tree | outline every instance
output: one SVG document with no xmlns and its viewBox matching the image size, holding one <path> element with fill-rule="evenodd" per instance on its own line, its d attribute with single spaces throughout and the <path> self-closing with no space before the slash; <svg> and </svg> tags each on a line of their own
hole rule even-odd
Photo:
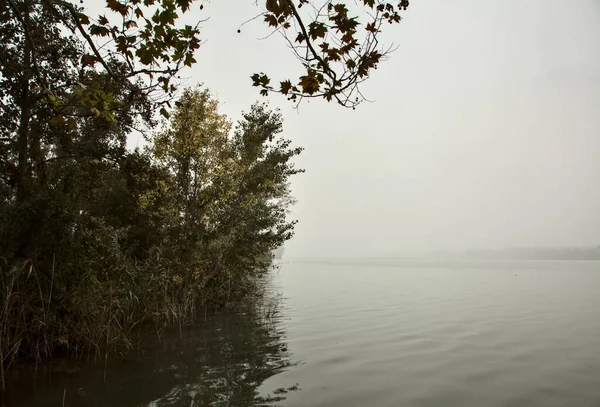
<svg viewBox="0 0 600 407">
<path fill-rule="evenodd" d="M 141 127 L 156 128 L 155 112 L 158 106 L 167 105 L 173 76 L 191 53 L 195 39 L 171 27 L 182 2 L 146 0 L 146 6 L 159 5 L 160 12 L 148 38 L 142 28 L 135 36 L 136 42 L 95 57 L 100 50 L 92 40 L 103 35 L 104 20 L 87 24 L 85 15 L 69 2 L 58 0 L 7 0 L 0 2 L 0 154 L 0 384 L 4 385 L 2 371 L 18 358 L 42 358 L 61 352 L 105 351 L 130 346 L 129 331 L 140 323 L 151 323 L 158 331 L 168 324 L 190 322 L 202 307 L 218 307 L 246 294 L 259 292 L 257 278 L 267 269 L 270 252 L 292 236 L 294 223 L 287 218 L 287 208 L 292 202 L 288 187 L 289 177 L 299 172 L 291 162 L 301 152 L 280 136 L 281 116 L 262 105 L 254 105 L 232 134 L 230 121 L 218 112 L 218 104 L 206 90 L 184 90 L 163 130 L 156 133 L 147 150 L 129 151 L 126 147 L 127 136 Z M 128 19 L 120 28 L 106 28 L 114 47 L 135 27 Z M 109 8 L 126 18 L 139 0 L 124 5 L 115 0 L 108 0 Z M 143 21 L 145 14 L 132 13 Z"/>
<path fill-rule="evenodd" d="M 98 65 L 111 77 L 119 77 L 128 81 L 142 80 L 144 84 L 142 88 L 164 115 L 177 88 L 178 73 L 182 68 L 196 63 L 195 52 L 200 47 L 199 22 L 195 26 L 179 24 L 179 19 L 196 4 L 196 0 L 106 0 L 107 13 L 94 18 L 69 0 L 6 0 L 10 11 L 3 16 L 13 21 L 14 30 L 22 33 L 27 65 L 31 66 L 31 74 L 50 97 L 55 97 L 51 82 L 44 71 L 38 50 L 42 45 L 37 37 L 31 15 L 36 10 L 53 16 L 54 22 L 69 32 L 82 51 L 80 69 L 93 68 Z M 400 0 L 397 4 L 380 0 L 362 0 L 353 13 L 345 1 L 326 1 L 321 5 L 309 0 L 299 0 L 297 6 L 293 0 L 266 0 L 261 14 L 266 24 L 281 33 L 305 70 L 297 80 L 285 79 L 275 86 L 266 73 L 252 74 L 253 85 L 259 87 L 263 96 L 273 92 L 284 94 L 292 101 L 299 101 L 305 97 L 322 97 L 329 101 L 334 100 L 346 107 L 354 107 L 364 99 L 359 86 L 392 49 L 380 46 L 380 36 L 384 23 L 395 24 L 401 21 L 400 13 L 408 7 L 409 0 Z M 96 101 L 105 97 L 100 89 L 86 89 L 84 93 L 88 99 Z M 117 62 L 123 68 L 117 71 L 112 67 Z"/>
<path fill-rule="evenodd" d="M 152 324 L 158 331 L 172 323 L 189 324 L 200 310 L 235 303 L 248 294 L 260 295 L 260 278 L 270 265 L 270 253 L 293 235 L 294 221 L 289 219 L 288 208 L 293 202 L 289 192 L 289 178 L 302 171 L 295 168 L 292 161 L 302 151 L 280 136 L 282 128 L 281 115 L 260 104 L 254 105 L 231 133 L 231 123 L 218 110 L 218 104 L 206 90 L 192 89 L 184 91 L 170 119 L 145 151 L 127 151 L 121 141 L 136 110 L 118 110 L 119 119 L 114 121 L 92 115 L 73 116 L 76 126 L 60 123 L 45 125 L 39 122 L 47 111 L 41 108 L 32 109 L 29 128 L 30 140 L 42 140 L 37 148 L 28 143 L 29 159 L 26 195 L 22 201 L 16 199 L 16 185 L 6 185 L 7 192 L 0 201 L 0 368 L 9 367 L 17 358 L 38 358 L 51 356 L 58 352 L 108 351 L 117 348 L 124 350 L 130 345 L 130 330 L 142 323 Z M 128 88 L 115 86 L 113 91 L 117 100 L 128 94 Z M 90 76 L 90 84 L 99 79 L 112 81 L 108 75 L 100 73 L 98 77 Z M 15 165 L 14 154 L 3 157 L 9 165 Z"/>
<path fill-rule="evenodd" d="M 143 200 L 145 206 L 156 208 L 158 202 L 172 204 L 169 238 L 172 252 L 187 265 L 202 263 L 202 275 L 210 275 L 224 269 L 229 273 L 238 272 L 246 275 L 249 269 L 263 269 L 270 262 L 269 253 L 291 237 L 295 222 L 287 219 L 287 208 L 293 203 L 288 188 L 289 177 L 301 172 L 291 162 L 303 149 L 290 147 L 290 141 L 277 136 L 282 130 L 282 117 L 261 104 L 254 105 L 237 126 L 234 134 L 230 134 L 231 125 L 225 117 L 218 113 L 218 104 L 207 90 L 186 89 L 179 100 L 167 128 L 155 137 L 151 151 L 154 158 L 172 174 L 172 183 L 161 186 L 159 191 L 149 191 Z M 192 276 L 182 276 L 186 282 Z"/>
</svg>

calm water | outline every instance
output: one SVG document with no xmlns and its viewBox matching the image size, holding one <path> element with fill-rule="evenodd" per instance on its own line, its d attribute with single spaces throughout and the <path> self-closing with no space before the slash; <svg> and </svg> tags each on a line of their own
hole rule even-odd
<svg viewBox="0 0 600 407">
<path fill-rule="evenodd" d="M 245 315 L 221 315 L 209 318 L 201 327 L 167 335 L 161 343 L 148 339 L 142 344 L 145 352 L 129 362 L 113 361 L 104 369 L 102 365 L 79 365 L 79 373 L 42 371 L 37 382 L 26 381 L 24 372 L 13 387 L 12 406 L 61 406 L 64 399 L 69 406 L 241 406 L 270 405 L 293 406 L 457 406 L 600 407 L 600 263 L 594 262 L 437 262 L 364 261 L 349 263 L 286 263 L 273 278 L 272 286 L 284 295 L 276 318 L 265 319 L 250 311 Z"/>
</svg>

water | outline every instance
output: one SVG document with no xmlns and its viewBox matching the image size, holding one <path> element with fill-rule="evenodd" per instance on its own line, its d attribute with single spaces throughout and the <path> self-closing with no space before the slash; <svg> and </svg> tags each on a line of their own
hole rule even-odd
<svg viewBox="0 0 600 407">
<path fill-rule="evenodd" d="M 214 316 L 200 327 L 166 336 L 162 344 L 152 340 L 144 344 L 145 354 L 130 362 L 112 361 L 105 370 L 102 365 L 82 365 L 79 374 L 49 373 L 36 381 L 14 387 L 12 403 L 19 406 L 61 406 L 63 396 L 69 406 L 244 406 L 267 405 L 296 406 L 406 406 L 433 407 L 464 406 L 593 407 L 600 405 L 600 262 L 416 262 L 383 261 L 300 263 L 285 263 L 271 284 L 284 295 L 276 317 L 266 320 L 254 314 Z"/>
</svg>

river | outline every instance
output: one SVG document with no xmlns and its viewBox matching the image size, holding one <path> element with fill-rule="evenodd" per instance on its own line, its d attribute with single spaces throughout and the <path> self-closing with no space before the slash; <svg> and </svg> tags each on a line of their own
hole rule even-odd
<svg viewBox="0 0 600 407">
<path fill-rule="evenodd" d="M 600 262 L 483 262 L 380 260 L 349 261 L 287 262 L 271 278 L 269 295 L 281 294 L 275 315 L 253 312 L 209 316 L 197 327 L 163 334 L 162 341 L 143 337 L 137 357 L 103 363 L 68 362 L 70 369 L 38 370 L 37 380 L 28 380 L 24 372 L 13 382 L 7 403 L 11 406 L 148 406 L 373 406 L 466 407 L 470 406 L 585 407 L 600 406 Z"/>
</svg>

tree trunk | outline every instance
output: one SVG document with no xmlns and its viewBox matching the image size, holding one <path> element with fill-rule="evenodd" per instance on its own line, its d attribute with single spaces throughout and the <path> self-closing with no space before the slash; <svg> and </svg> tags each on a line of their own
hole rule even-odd
<svg viewBox="0 0 600 407">
<path fill-rule="evenodd" d="M 29 42 L 24 34 L 23 39 L 24 43 L 23 72 L 20 103 L 21 107 L 21 112 L 19 124 L 17 145 L 18 151 L 18 162 L 17 185 L 16 198 L 19 203 L 24 201 L 27 195 L 27 185 L 28 145 L 29 124 L 31 115 L 30 83 L 31 63 L 31 55 L 32 51 Z M 24 16 L 27 23 L 29 20 L 29 1 L 25 1 L 25 11 Z"/>
</svg>

